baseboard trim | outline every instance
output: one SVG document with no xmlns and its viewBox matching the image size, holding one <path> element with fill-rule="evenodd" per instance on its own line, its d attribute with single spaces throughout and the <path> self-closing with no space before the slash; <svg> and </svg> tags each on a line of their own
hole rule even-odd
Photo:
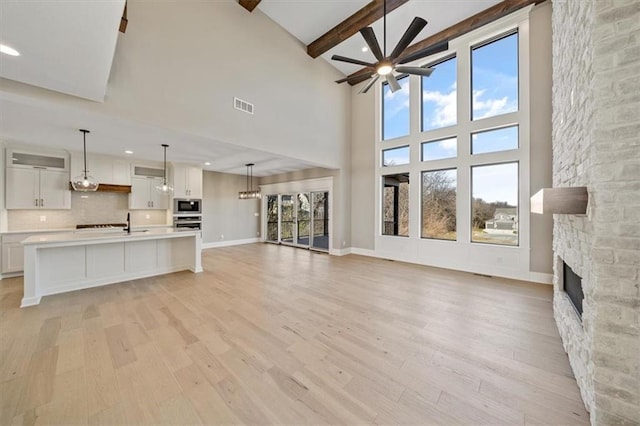
<svg viewBox="0 0 640 426">
<path fill-rule="evenodd" d="M 330 249 L 329 254 L 331 255 L 338 256 L 342 256 L 347 255 L 352 253 L 351 248 L 344 248 L 342 249 Z"/>
<path fill-rule="evenodd" d="M 24 275 L 23 271 L 18 271 L 20 272 L 12 272 L 1 274 L 0 275 L 0 280 L 5 279 L 17 277 L 20 277 Z"/>
<path fill-rule="evenodd" d="M 444 266 L 433 264 L 429 264 L 413 260 L 396 257 L 385 256 L 378 253 L 374 250 L 352 247 L 348 249 L 350 254 L 377 258 L 381 259 L 398 261 L 421 265 L 453 270 L 461 272 L 485 274 L 501 278 L 528 281 L 542 284 L 551 285 L 553 284 L 553 275 L 544 273 L 530 271 L 521 273 L 505 273 L 499 274 L 493 273 L 489 273 L 485 271 L 475 271 L 471 269 L 458 269 L 451 266 Z"/>
<path fill-rule="evenodd" d="M 248 244 L 260 242 L 262 240 L 259 238 L 250 238 L 248 239 L 234 240 L 214 242 L 208 243 L 202 243 L 202 249 L 218 248 L 231 246 Z"/>
<path fill-rule="evenodd" d="M 351 247 L 350 252 L 352 254 L 359 255 L 373 257 L 379 257 L 381 256 L 377 256 L 374 250 Z"/>
</svg>

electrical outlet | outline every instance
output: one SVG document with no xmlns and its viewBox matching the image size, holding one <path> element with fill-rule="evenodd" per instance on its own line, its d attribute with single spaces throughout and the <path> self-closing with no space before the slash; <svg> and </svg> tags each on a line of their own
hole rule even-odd
<svg viewBox="0 0 640 426">
<path fill-rule="evenodd" d="M 40 217 L 40 221 L 43 222 L 47 221 L 46 220 L 46 216 L 45 215 L 41 215 Z"/>
<path fill-rule="evenodd" d="M 260 233 L 258 230 L 257 235 L 259 237 L 260 237 Z"/>
<path fill-rule="evenodd" d="M 343 240 L 342 245 L 342 247 L 345 247 L 346 246 L 346 242 L 347 241 Z"/>
<path fill-rule="evenodd" d="M 150 219 L 150 214 L 145 214 L 145 219 Z"/>
<path fill-rule="evenodd" d="M 255 217 L 259 217 L 259 213 L 257 212 L 255 212 L 254 215 Z"/>
<path fill-rule="evenodd" d="M 224 240 L 224 236 L 222 233 L 220 236 L 220 240 Z"/>
</svg>

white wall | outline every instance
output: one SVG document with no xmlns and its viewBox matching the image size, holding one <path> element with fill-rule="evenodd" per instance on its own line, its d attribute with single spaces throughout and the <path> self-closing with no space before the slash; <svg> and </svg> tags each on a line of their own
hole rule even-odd
<svg viewBox="0 0 640 426">
<path fill-rule="evenodd" d="M 279 154 L 331 168 L 347 167 L 350 118 L 350 88 L 346 85 L 338 85 L 333 81 L 343 76 L 322 58 L 313 59 L 307 55 L 304 46 L 259 10 L 249 13 L 234 0 L 200 1 L 167 0 L 155 2 L 139 0 L 129 0 L 128 5 L 129 23 L 126 34 L 120 34 L 105 100 L 102 104 L 50 92 L 0 78 L 0 90 L 15 96 L 28 96 L 65 106 L 132 120 L 149 125 Z M 244 114 L 233 109 L 233 96 L 255 103 L 255 115 Z"/>
<path fill-rule="evenodd" d="M 531 31 L 530 44 L 531 59 L 530 64 L 530 115 L 531 119 L 529 152 L 530 158 L 530 194 L 534 194 L 543 188 L 550 188 L 552 184 L 552 162 L 551 129 L 552 58 L 549 54 L 552 48 L 551 14 L 552 10 L 551 2 L 547 2 L 533 9 L 530 15 L 530 27 Z M 530 265 L 530 271 L 547 274 L 553 271 L 552 231 L 553 227 L 553 215 L 530 214 Z"/>
<path fill-rule="evenodd" d="M 245 190 L 246 182 L 246 177 L 241 175 L 228 174 L 205 171 L 203 175 L 203 205 L 202 209 L 203 215 L 203 244 L 226 244 L 251 239 L 257 239 L 259 235 L 259 218 L 254 215 L 260 211 L 260 200 L 238 200 L 238 191 Z"/>
<path fill-rule="evenodd" d="M 352 115 L 351 172 L 351 190 L 352 196 L 351 235 L 352 247 L 368 250 L 374 250 L 375 225 L 374 221 L 375 213 L 375 164 L 373 159 L 375 147 L 375 100 L 374 91 L 370 90 L 367 94 L 357 94 L 361 86 L 357 86 L 352 89 L 352 99 L 353 111 Z"/>
</svg>

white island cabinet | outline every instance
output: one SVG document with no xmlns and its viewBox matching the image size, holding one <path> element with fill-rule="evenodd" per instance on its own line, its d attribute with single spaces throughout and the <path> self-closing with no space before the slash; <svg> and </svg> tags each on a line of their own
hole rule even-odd
<svg viewBox="0 0 640 426">
<path fill-rule="evenodd" d="M 133 231 L 129 234 L 123 232 L 98 234 L 94 233 L 74 233 L 32 236 L 23 241 L 24 249 L 24 296 L 20 307 L 38 305 L 42 296 L 55 294 L 190 269 L 194 273 L 202 272 L 201 259 L 201 231 L 168 229 L 154 229 L 147 231 Z"/>
</svg>

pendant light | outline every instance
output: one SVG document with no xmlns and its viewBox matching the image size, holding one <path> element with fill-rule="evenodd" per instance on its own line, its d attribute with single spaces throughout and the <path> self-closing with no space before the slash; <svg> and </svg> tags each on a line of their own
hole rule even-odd
<svg viewBox="0 0 640 426">
<path fill-rule="evenodd" d="M 167 182 L 167 174 L 166 155 L 166 151 L 169 146 L 170 145 L 164 144 L 160 145 L 163 147 L 164 151 L 163 173 L 163 184 L 156 187 L 157 190 L 162 193 L 169 193 L 173 191 L 173 189 Z"/>
<path fill-rule="evenodd" d="M 84 166 L 83 173 L 73 179 L 71 183 L 74 190 L 77 191 L 88 192 L 97 190 L 99 185 L 95 178 L 88 175 L 87 165 L 86 148 L 86 134 L 91 132 L 89 130 L 79 129 L 79 131 L 83 133 L 83 150 Z"/>
<path fill-rule="evenodd" d="M 252 169 L 255 163 L 249 163 L 244 165 L 247 167 L 246 186 L 246 191 L 240 191 L 238 198 L 241 199 L 261 199 L 261 194 L 259 189 L 253 191 L 252 178 L 253 178 Z"/>
</svg>

